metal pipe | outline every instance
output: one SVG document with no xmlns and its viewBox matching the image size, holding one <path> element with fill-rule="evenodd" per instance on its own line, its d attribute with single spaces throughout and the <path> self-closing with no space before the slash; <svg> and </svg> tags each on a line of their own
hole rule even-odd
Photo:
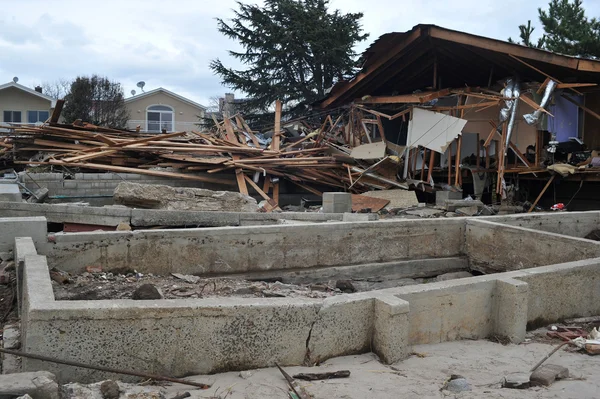
<svg viewBox="0 0 600 399">
<path fill-rule="evenodd" d="M 510 110 L 512 109 L 514 100 L 510 99 L 513 97 L 513 90 L 515 85 L 515 81 L 511 78 L 506 79 L 506 86 L 503 91 L 503 96 L 506 100 L 505 101 L 505 107 L 500 110 L 499 119 L 501 123 L 507 121 L 510 115 Z"/>
<path fill-rule="evenodd" d="M 512 132 L 513 131 L 516 118 L 516 115 L 519 102 L 520 92 L 520 86 L 518 82 L 515 82 L 512 92 L 512 96 L 516 99 L 512 100 L 513 102 L 511 112 L 510 119 L 508 123 L 506 134 L 505 150 L 505 156 L 507 153 L 508 149 Z"/>
<path fill-rule="evenodd" d="M 523 115 L 525 122 L 529 125 L 535 124 L 538 120 L 542 113 L 541 108 L 545 108 L 551 96 L 557 85 L 557 82 L 553 80 L 549 80 L 548 84 L 546 86 L 545 90 L 544 95 L 539 105 L 540 107 L 532 113 Z"/>
<path fill-rule="evenodd" d="M 17 351 L 9 350 L 0 348 L 0 353 L 3 353 L 15 356 L 25 357 L 38 360 L 71 366 L 84 368 L 107 372 L 112 373 L 128 375 L 149 379 L 160 381 L 165 381 L 183 384 L 205 389 L 210 388 L 210 385 L 188 381 L 186 380 L 174 378 L 151 374 L 126 370 L 123 370 L 100 366 L 94 366 L 72 361 L 58 359 L 46 356 Z"/>
</svg>

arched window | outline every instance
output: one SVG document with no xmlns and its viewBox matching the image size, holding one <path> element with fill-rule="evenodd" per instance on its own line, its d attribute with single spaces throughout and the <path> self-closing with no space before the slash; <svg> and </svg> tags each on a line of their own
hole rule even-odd
<svg viewBox="0 0 600 399">
<path fill-rule="evenodd" d="M 164 130 L 168 132 L 173 131 L 174 119 L 174 112 L 172 107 L 165 105 L 152 105 L 147 108 L 147 132 L 160 132 Z"/>
</svg>

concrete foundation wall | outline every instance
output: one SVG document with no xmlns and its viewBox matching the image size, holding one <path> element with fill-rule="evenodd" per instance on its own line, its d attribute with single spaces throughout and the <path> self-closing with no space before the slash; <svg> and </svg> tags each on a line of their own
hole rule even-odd
<svg viewBox="0 0 600 399">
<path fill-rule="evenodd" d="M 600 256 L 600 242 L 583 239 L 518 227 L 499 224 L 481 220 L 469 219 L 466 224 L 466 250 L 469 255 L 471 267 L 492 271 L 509 271 L 592 258 Z"/>
<path fill-rule="evenodd" d="M 543 318 L 546 323 L 566 317 L 598 313 L 600 301 L 598 274 L 599 259 L 429 284 L 338 296 L 323 300 L 300 298 L 229 298 L 144 301 L 122 300 L 88 301 L 54 301 L 46 257 L 27 253 L 24 257 L 23 346 L 24 351 L 91 363 L 175 376 L 271 366 L 276 362 L 285 365 L 314 364 L 335 356 L 375 351 L 386 363 L 395 362 L 407 356 L 412 344 L 433 343 L 467 338 L 478 339 L 494 335 L 506 336 L 516 343 L 524 339 L 526 325 Z M 32 371 L 49 368 L 63 381 L 91 381 L 115 376 L 87 370 L 23 359 L 23 371 Z"/>
<path fill-rule="evenodd" d="M 5 252 L 12 251 L 16 237 L 32 237 L 33 241 L 38 245 L 46 242 L 47 236 L 47 226 L 46 219 L 42 217 L 13 217 L 9 218 L 0 218 L 0 252 Z"/>
<path fill-rule="evenodd" d="M 276 224 L 281 220 L 296 220 L 312 222 L 342 221 L 344 214 L 327 214 L 308 212 L 263 213 L 235 212 L 207 212 L 136 209 L 114 206 L 101 207 L 85 206 L 80 206 L 69 204 L 38 204 L 7 202 L 0 202 L 0 217 L 44 216 L 51 223 L 77 223 L 95 225 L 116 226 L 123 221 L 135 227 L 158 226 L 204 226 L 209 227 L 238 226 L 244 224 Z"/>
<path fill-rule="evenodd" d="M 40 253 L 47 255 L 51 266 L 71 272 L 79 271 L 90 265 L 100 265 L 107 269 L 124 266 L 146 273 L 165 274 L 173 272 L 189 274 L 220 274 L 289 269 L 324 266 L 337 266 L 411 259 L 454 257 L 464 255 L 464 218 L 440 223 L 433 220 L 421 220 L 417 222 L 409 220 L 356 223 L 332 223 L 317 225 L 294 225 L 243 227 L 231 227 L 177 230 L 151 230 L 127 232 L 104 232 L 57 234 L 50 236 L 48 244 L 40 248 Z"/>
<path fill-rule="evenodd" d="M 581 238 L 585 236 L 593 230 L 600 229 L 600 212 L 596 211 L 588 211 L 586 212 L 564 212 L 542 213 L 520 214 L 479 218 L 478 220 L 486 220 L 492 222 L 554 233 Z"/>
</svg>

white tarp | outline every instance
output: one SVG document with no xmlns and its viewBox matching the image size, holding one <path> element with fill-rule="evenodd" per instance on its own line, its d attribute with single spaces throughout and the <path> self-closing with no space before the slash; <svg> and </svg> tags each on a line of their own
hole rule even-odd
<svg viewBox="0 0 600 399">
<path fill-rule="evenodd" d="M 443 154 L 451 142 L 460 135 L 467 121 L 465 120 L 441 113 L 426 110 L 418 108 L 414 108 L 412 112 L 412 117 L 409 123 L 408 134 L 407 147 L 413 147 L 421 146 Z"/>
</svg>

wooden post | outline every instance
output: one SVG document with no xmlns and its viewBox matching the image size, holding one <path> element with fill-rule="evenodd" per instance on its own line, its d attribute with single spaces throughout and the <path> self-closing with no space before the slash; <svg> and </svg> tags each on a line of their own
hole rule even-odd
<svg viewBox="0 0 600 399">
<path fill-rule="evenodd" d="M 542 141 L 543 140 L 540 140 L 542 132 L 541 130 L 537 130 L 535 148 L 535 167 L 538 167 L 540 163 L 541 151 L 540 145 Z"/>
<path fill-rule="evenodd" d="M 280 100 L 276 100 L 275 117 L 274 133 L 273 137 L 272 146 L 272 150 L 279 151 L 280 147 L 281 124 L 282 104 Z"/>
<path fill-rule="evenodd" d="M 427 151 L 426 147 L 425 149 L 424 147 L 423 153 L 421 169 L 420 180 L 423 181 L 424 177 L 425 166 L 425 162 Z M 431 153 L 431 150 L 430 151 Z"/>
<path fill-rule="evenodd" d="M 273 199 L 279 206 L 279 193 L 280 183 L 278 182 L 274 183 L 273 184 Z"/>
<path fill-rule="evenodd" d="M 451 171 L 452 165 L 452 159 L 451 155 L 452 151 L 452 146 L 454 142 L 453 140 L 448 147 L 447 151 L 448 153 L 447 157 L 448 173 L 448 184 L 449 186 L 451 185 L 452 169 Z"/>
<path fill-rule="evenodd" d="M 457 140 L 457 152 L 455 162 L 455 174 L 456 172 L 455 179 L 455 186 L 459 187 L 459 182 L 461 174 L 460 169 L 461 148 L 462 144 L 462 135 L 459 135 L 458 139 Z"/>
<path fill-rule="evenodd" d="M 476 160 L 477 168 L 478 170 L 481 166 L 480 167 L 481 158 L 480 154 L 481 148 L 480 139 L 480 135 L 481 134 L 477 133 L 477 149 Z"/>
<path fill-rule="evenodd" d="M 553 181 L 556 175 L 552 175 L 552 176 L 548 181 L 541 192 L 540 193 L 528 211 L 528 213 L 532 212 L 533 210 L 548 188 Z"/>
<path fill-rule="evenodd" d="M 430 183 L 432 179 L 432 172 L 434 163 L 435 155 L 435 151 L 431 150 L 430 150 L 430 157 L 429 161 L 428 170 L 427 182 Z"/>
<path fill-rule="evenodd" d="M 417 161 L 419 153 L 419 146 L 418 146 L 414 149 L 413 162 L 413 178 L 417 177 L 416 176 L 417 166 Z"/>
</svg>

